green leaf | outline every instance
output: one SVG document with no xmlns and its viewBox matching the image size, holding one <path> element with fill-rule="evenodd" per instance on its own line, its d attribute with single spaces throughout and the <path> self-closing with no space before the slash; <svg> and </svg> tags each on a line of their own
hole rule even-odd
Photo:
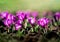
<svg viewBox="0 0 60 42">
<path fill-rule="evenodd" d="M 31 24 L 29 23 L 27 23 L 27 27 L 31 27 Z"/>
<path fill-rule="evenodd" d="M 22 31 L 18 30 L 17 35 L 18 36 L 20 37 L 23 36 L 23 29 Z"/>
<path fill-rule="evenodd" d="M 56 22 L 58 23 L 59 26 L 60 24 L 60 22 Z"/>
<path fill-rule="evenodd" d="M 57 23 L 55 21 L 54 25 L 57 26 Z"/>
<path fill-rule="evenodd" d="M 38 32 L 38 26 L 39 28 L 38 24 L 35 28 L 35 31 Z"/>
<path fill-rule="evenodd" d="M 35 29 L 31 28 L 31 32 L 34 32 L 34 30 Z"/>
</svg>

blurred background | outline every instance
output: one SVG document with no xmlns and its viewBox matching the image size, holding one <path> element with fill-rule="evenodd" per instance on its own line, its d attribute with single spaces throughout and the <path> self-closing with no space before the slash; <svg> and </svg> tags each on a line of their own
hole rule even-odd
<svg viewBox="0 0 60 42">
<path fill-rule="evenodd" d="M 60 0 L 0 0 L 0 11 L 8 11 L 13 12 L 19 10 L 34 10 L 41 11 L 41 12 L 46 10 L 50 10 L 55 11 L 60 10 Z"/>
</svg>

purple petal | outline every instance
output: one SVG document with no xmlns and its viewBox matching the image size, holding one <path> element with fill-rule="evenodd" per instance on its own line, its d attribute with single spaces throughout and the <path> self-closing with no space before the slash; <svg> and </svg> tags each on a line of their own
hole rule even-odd
<svg viewBox="0 0 60 42">
<path fill-rule="evenodd" d="M 23 20 L 25 17 L 25 13 L 23 12 L 19 12 L 15 15 L 20 19 Z"/>
<path fill-rule="evenodd" d="M 17 30 L 21 29 L 22 25 L 16 24 L 15 25 L 15 29 Z"/>
<path fill-rule="evenodd" d="M 32 13 L 30 11 L 26 11 L 25 13 L 25 17 L 28 18 L 32 15 L 29 15 Z"/>
<path fill-rule="evenodd" d="M 16 23 L 18 24 L 22 24 L 23 20 L 17 20 Z"/>
<path fill-rule="evenodd" d="M 36 19 L 31 17 L 30 18 L 29 16 L 28 21 L 30 24 L 34 24 L 36 21 Z"/>
</svg>

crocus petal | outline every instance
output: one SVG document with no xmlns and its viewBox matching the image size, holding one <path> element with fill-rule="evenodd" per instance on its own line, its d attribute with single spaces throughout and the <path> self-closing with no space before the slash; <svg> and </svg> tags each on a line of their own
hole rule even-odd
<svg viewBox="0 0 60 42">
<path fill-rule="evenodd" d="M 22 25 L 16 24 L 15 25 L 15 29 L 18 30 L 22 27 Z"/>
<path fill-rule="evenodd" d="M 30 11 L 26 11 L 25 13 L 25 17 L 28 18 L 32 15 L 29 15 L 32 13 Z"/>
<path fill-rule="evenodd" d="M 36 21 L 36 19 L 31 17 L 30 18 L 29 16 L 28 21 L 30 24 L 34 24 Z"/>
<path fill-rule="evenodd" d="M 23 12 L 19 12 L 21 13 L 17 13 L 16 15 L 19 19 L 23 20 L 25 17 L 25 13 Z"/>
<path fill-rule="evenodd" d="M 18 24 L 22 24 L 23 20 L 17 20 L 16 23 Z"/>
</svg>

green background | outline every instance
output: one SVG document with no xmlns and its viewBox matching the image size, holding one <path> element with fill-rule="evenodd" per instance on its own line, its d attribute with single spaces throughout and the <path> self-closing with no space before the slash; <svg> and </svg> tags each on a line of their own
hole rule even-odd
<svg viewBox="0 0 60 42">
<path fill-rule="evenodd" d="M 56 10 L 60 10 L 60 0 L 0 0 L 0 11 L 7 11 L 7 10 L 11 12 L 19 10 L 35 10 L 42 11 L 47 10 L 51 10 L 55 11 Z"/>
</svg>

